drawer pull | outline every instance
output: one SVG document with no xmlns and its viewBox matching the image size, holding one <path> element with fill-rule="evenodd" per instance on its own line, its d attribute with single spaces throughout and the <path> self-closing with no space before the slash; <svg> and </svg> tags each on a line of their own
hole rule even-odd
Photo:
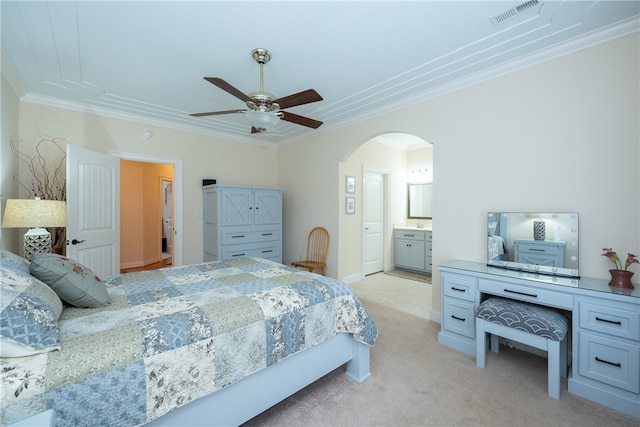
<svg viewBox="0 0 640 427">
<path fill-rule="evenodd" d="M 241 254 L 233 254 L 232 257 L 241 257 L 246 255 L 243 253 Z"/>
<path fill-rule="evenodd" d="M 233 235 L 232 238 L 243 238 L 247 236 L 244 235 Z"/>
<path fill-rule="evenodd" d="M 614 324 L 619 325 L 623 324 L 620 322 L 622 321 L 614 321 L 597 317 L 595 317 L 595 320 L 598 321 Z"/>
<path fill-rule="evenodd" d="M 262 250 L 261 253 L 269 253 L 273 252 L 273 250 Z"/>
<path fill-rule="evenodd" d="M 462 322 L 466 321 L 466 318 L 462 318 L 452 315 L 451 314 L 451 318 L 461 321 L 464 321 Z"/>
<path fill-rule="evenodd" d="M 616 363 L 605 360 L 600 358 L 596 356 L 595 359 L 598 362 L 603 363 L 614 366 L 620 368 L 621 368 L 621 363 Z"/>
<path fill-rule="evenodd" d="M 539 297 L 535 294 L 531 294 L 517 291 L 513 291 L 508 289 L 504 289 L 504 292 L 509 293 L 511 293 L 526 296 L 535 298 Z"/>
<path fill-rule="evenodd" d="M 262 236 L 271 236 L 274 234 L 272 233 L 262 233 Z"/>
<path fill-rule="evenodd" d="M 454 291 L 463 292 L 464 292 L 467 290 L 465 289 L 458 288 L 454 287 L 449 288 Z"/>
</svg>

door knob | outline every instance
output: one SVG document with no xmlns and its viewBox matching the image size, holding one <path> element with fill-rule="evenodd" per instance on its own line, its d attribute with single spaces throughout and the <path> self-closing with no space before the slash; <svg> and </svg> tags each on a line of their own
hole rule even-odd
<svg viewBox="0 0 640 427">
<path fill-rule="evenodd" d="M 73 239 L 71 243 L 73 244 L 71 245 L 75 245 L 83 242 L 86 240 L 81 240 Z"/>
</svg>

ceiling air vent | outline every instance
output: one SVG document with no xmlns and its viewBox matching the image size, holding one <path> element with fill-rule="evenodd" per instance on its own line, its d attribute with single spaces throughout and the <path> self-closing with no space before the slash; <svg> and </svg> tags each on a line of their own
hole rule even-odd
<svg viewBox="0 0 640 427">
<path fill-rule="evenodd" d="M 513 18 L 541 4 L 540 0 L 530 0 L 522 3 L 518 5 L 508 9 L 500 13 L 489 17 L 490 20 L 493 25 L 497 25 L 503 22 Z"/>
</svg>

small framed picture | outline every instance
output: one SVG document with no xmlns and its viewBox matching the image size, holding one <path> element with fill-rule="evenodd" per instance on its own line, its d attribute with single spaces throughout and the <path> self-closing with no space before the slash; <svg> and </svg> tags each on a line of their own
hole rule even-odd
<svg viewBox="0 0 640 427">
<path fill-rule="evenodd" d="M 345 200 L 345 210 L 346 214 L 355 214 L 355 205 L 356 201 L 355 197 L 346 197 Z"/>
<path fill-rule="evenodd" d="M 345 176 L 345 193 L 350 194 L 355 194 L 356 190 L 355 185 L 356 187 L 356 180 L 355 176 Z"/>
</svg>

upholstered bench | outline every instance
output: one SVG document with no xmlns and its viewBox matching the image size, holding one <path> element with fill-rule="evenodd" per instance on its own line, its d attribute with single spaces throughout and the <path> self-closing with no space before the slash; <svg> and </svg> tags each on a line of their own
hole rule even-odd
<svg viewBox="0 0 640 427">
<path fill-rule="evenodd" d="M 486 333 L 491 333 L 491 350 L 497 353 L 499 348 L 499 337 L 510 339 L 548 352 L 548 395 L 556 399 L 560 399 L 560 376 L 567 376 L 567 334 L 569 322 L 566 316 L 553 309 L 532 304 L 498 297 L 490 297 L 481 303 L 476 312 L 476 365 L 481 368 L 485 368 L 486 356 Z"/>
</svg>

